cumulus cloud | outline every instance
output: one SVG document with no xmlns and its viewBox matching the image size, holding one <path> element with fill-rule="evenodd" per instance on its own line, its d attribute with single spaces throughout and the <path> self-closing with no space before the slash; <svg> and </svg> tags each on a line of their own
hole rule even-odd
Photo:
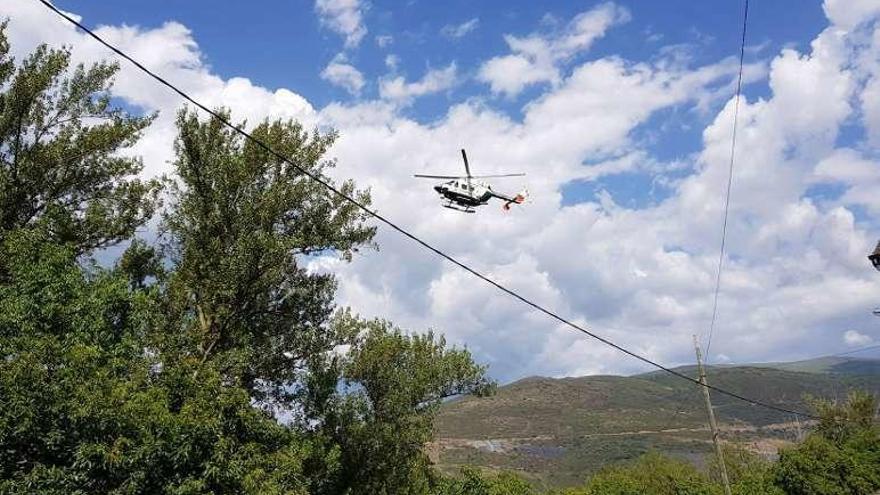
<svg viewBox="0 0 880 495">
<path fill-rule="evenodd" d="M 375 37 L 376 43 L 380 48 L 384 48 L 390 46 L 393 42 L 393 36 L 389 35 L 379 35 Z"/>
<path fill-rule="evenodd" d="M 505 40 L 512 54 L 491 58 L 480 67 L 478 78 L 489 84 L 493 93 L 500 93 L 510 96 L 515 96 L 527 86 L 543 82 L 558 83 L 560 80 L 559 63 L 578 53 L 586 50 L 612 26 L 626 22 L 631 18 L 628 9 L 609 2 L 577 15 L 562 31 L 546 34 L 533 34 L 523 38 L 512 35 L 505 35 Z"/>
<path fill-rule="evenodd" d="M 234 77 L 225 80 L 211 72 L 191 31 L 178 22 L 167 22 L 152 29 L 133 26 L 102 26 L 95 29 L 98 34 L 173 83 L 209 107 L 225 107 L 231 109 L 236 120 L 246 120 L 253 124 L 265 118 L 296 118 L 309 125 L 315 125 L 316 111 L 304 97 L 286 88 L 272 90 L 253 84 L 248 78 Z M 113 94 L 129 104 L 147 111 L 159 111 L 159 116 L 131 151 L 144 157 L 145 176 L 166 173 L 173 153 L 170 145 L 175 134 L 174 123 L 175 112 L 182 106 L 179 96 L 133 67 L 127 61 L 119 60 L 121 69 L 115 79 Z M 89 64 L 99 60 L 116 60 L 114 55 L 35 2 L 15 2 L 7 6 L 6 14 L 10 19 L 8 31 L 14 56 L 20 59 L 43 41 L 53 46 L 72 46 L 72 62 Z"/>
<path fill-rule="evenodd" d="M 864 346 L 872 343 L 875 341 L 868 335 L 866 335 L 854 330 L 849 330 L 844 333 L 843 339 L 845 344 L 849 346 Z"/>
<path fill-rule="evenodd" d="M 879 16 L 880 16 L 880 4 L 873 0 L 826 0 L 823 4 L 823 8 L 830 21 L 841 28 L 846 29 L 851 29 L 856 27 L 861 24 L 867 23 Z"/>
<path fill-rule="evenodd" d="M 877 193 L 880 188 L 880 162 L 874 161 L 867 158 L 860 152 L 849 148 L 841 148 L 834 151 L 816 165 L 813 172 L 812 182 L 819 184 L 841 185 L 846 186 L 845 192 L 832 203 L 849 206 L 860 206 L 866 208 L 873 214 L 880 214 L 880 198 Z"/>
<path fill-rule="evenodd" d="M 313 107 L 293 90 L 269 90 L 243 78 L 220 78 L 205 64 L 194 34 L 177 22 L 152 28 L 103 27 L 101 33 L 206 103 L 230 107 L 236 119 L 297 118 L 309 125 L 335 126 L 342 134 L 331 152 L 340 165 L 332 173 L 370 187 L 376 208 L 411 232 L 552 310 L 657 361 L 673 365 L 692 361 L 691 335 L 706 328 L 710 317 L 734 104 L 722 91 L 735 75 L 736 64 L 727 59 L 696 67 L 606 57 L 559 69 L 625 15 L 607 3 L 614 15 L 575 18 L 557 32 L 513 39 L 510 56 L 521 56 L 527 67 L 548 68 L 538 82 L 551 82 L 513 118 L 477 97 L 453 103 L 442 115 L 425 123 L 406 116 L 402 107 L 416 97 L 450 88 L 459 75 L 455 64 L 428 72 L 417 82 L 398 77 L 380 80 L 380 99 Z M 868 205 L 866 187 L 876 183 L 877 158 L 863 142 L 841 146 L 838 137 L 845 125 L 871 127 L 862 105 L 870 98 L 872 65 L 854 61 L 878 59 L 877 26 L 864 20 L 872 10 L 835 11 L 840 2 L 827 0 L 828 25 L 805 50 L 782 50 L 753 77 L 766 86 L 765 97 L 742 100 L 724 277 L 711 359 L 738 362 L 793 359 L 820 354 L 840 342 L 843 331 L 871 326 L 880 280 L 864 258 L 876 241 L 878 221 L 857 217 L 855 205 Z M 365 253 L 350 264 L 330 256 L 305 260 L 312 270 L 333 272 L 339 279 L 338 301 L 369 317 L 382 316 L 413 330 L 433 328 L 446 334 L 451 343 L 464 344 L 502 381 L 533 374 L 558 375 L 644 371 L 644 366 L 531 310 L 389 230 L 380 228 L 377 239 L 383 251 Z M 462 169 L 457 149 L 466 147 L 474 173 L 527 172 L 527 177 L 492 182 L 502 192 L 528 185 L 534 202 L 506 213 L 492 204 L 473 216 L 440 209 L 431 185 L 411 179 L 412 173 L 448 173 Z M 178 99 L 124 64 L 114 91 L 123 101 L 161 114 L 137 148 L 151 174 L 168 172 Z M 8 6 L 13 49 L 26 50 L 40 40 L 73 45 L 76 61 L 92 61 L 111 56 L 84 36 L 56 22 L 29 2 L 14 2 Z M 710 112 L 699 146 L 668 164 L 636 132 L 662 110 L 701 107 Z M 657 201 L 633 207 L 604 181 L 623 177 L 659 184 L 664 193 Z M 594 183 L 600 192 L 564 202 L 563 191 L 575 181 Z M 831 201 L 817 197 L 810 191 L 828 183 L 841 193 Z M 489 86 L 496 92 L 521 90 L 521 86 Z"/>
<path fill-rule="evenodd" d="M 400 60 L 398 56 L 393 54 L 390 54 L 386 56 L 384 61 L 387 68 L 392 71 L 396 71 L 399 64 Z"/>
<path fill-rule="evenodd" d="M 457 67 L 454 62 L 444 68 L 428 70 L 420 80 L 413 82 L 408 82 L 401 76 L 385 79 L 380 82 L 380 97 L 401 104 L 407 104 L 418 97 L 447 90 L 455 85 L 457 77 Z M 390 65 L 397 66 L 395 58 Z"/>
<path fill-rule="evenodd" d="M 477 29 L 479 25 L 479 19 L 475 17 L 460 24 L 454 25 L 450 24 L 445 26 L 441 29 L 441 34 L 446 37 L 452 39 L 460 39 Z"/>
<path fill-rule="evenodd" d="M 359 95 L 361 90 L 365 84 L 364 78 L 361 72 L 348 62 L 347 58 L 342 54 L 338 54 L 324 69 L 321 73 L 321 78 L 331 83 L 344 89 L 353 95 Z"/>
<path fill-rule="evenodd" d="M 491 273 L 511 265 L 524 283 L 523 293 L 663 363 L 690 362 L 690 335 L 708 327 L 729 154 L 733 105 L 730 98 L 718 110 L 719 84 L 728 89 L 737 65 L 729 60 L 691 69 L 679 64 L 634 63 L 611 57 L 582 64 L 525 107 L 521 121 L 469 102 L 452 107 L 444 120 L 423 126 L 395 116 L 381 132 L 372 125 L 348 127 L 336 149 L 341 159 L 359 154 L 360 162 L 382 164 L 364 174 L 380 204 L 402 203 L 394 213 L 423 236 Z M 771 96 L 740 104 L 740 137 L 719 321 L 714 338 L 719 359 L 735 362 L 796 358 L 819 354 L 839 340 L 839 326 L 865 323 L 879 284 L 863 258 L 872 244 L 870 224 L 858 223 L 845 202 L 822 203 L 810 196 L 810 188 L 819 182 L 836 181 L 849 191 L 872 174 L 873 163 L 856 151 L 835 148 L 840 129 L 853 115 L 852 101 L 863 92 L 852 69 L 852 59 L 866 47 L 832 25 L 816 37 L 808 51 L 780 51 L 767 69 L 755 70 L 753 81 L 763 74 Z M 353 301 L 368 293 L 372 305 L 376 293 L 395 302 L 395 317 L 408 322 L 443 321 L 452 341 L 466 343 L 491 362 L 497 375 L 589 373 L 643 369 L 610 351 L 515 305 L 497 301 L 491 289 L 470 285 L 453 269 L 414 253 L 394 261 L 424 267 L 412 273 L 384 269 L 373 261 L 367 275 L 355 265 L 343 268 L 341 298 Z M 489 210 L 467 219 L 422 205 L 430 193 L 419 194 L 402 179 L 388 184 L 387 171 L 440 173 L 458 169 L 455 145 L 468 147 L 472 167 L 483 173 L 525 170 L 535 203 L 506 216 Z M 707 102 L 718 113 L 703 132 L 703 146 L 683 163 L 661 164 L 633 138 L 633 132 L 660 109 Z M 660 180 L 666 171 L 681 177 L 669 181 L 668 199 L 640 208 L 625 208 L 609 192 L 575 205 L 562 205 L 558 188 L 572 180 L 598 181 L 624 172 Z M 408 294 L 409 287 L 433 287 L 429 298 Z M 396 249 L 407 249 L 388 235 L 381 239 Z M 368 143 L 383 143 L 363 156 Z"/>
<path fill-rule="evenodd" d="M 363 14 L 365 7 L 361 0 L 315 0 L 315 9 L 322 24 L 345 38 L 345 47 L 357 47 L 367 32 L 363 19 Z"/>
</svg>

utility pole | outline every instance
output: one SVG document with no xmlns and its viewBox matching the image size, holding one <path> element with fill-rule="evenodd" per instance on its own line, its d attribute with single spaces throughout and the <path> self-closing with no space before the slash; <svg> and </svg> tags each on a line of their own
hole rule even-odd
<svg viewBox="0 0 880 495">
<path fill-rule="evenodd" d="M 801 426 L 798 415 L 795 415 L 796 429 L 796 442 L 801 442 L 803 439 L 803 435 Z"/>
<path fill-rule="evenodd" d="M 724 485 L 725 495 L 731 495 L 731 491 L 725 463 L 721 446 L 719 442 L 719 435 L 708 386 L 707 387 L 706 375 L 702 361 L 702 352 L 696 335 L 693 335 L 699 374 L 699 381 L 703 392 L 708 415 L 711 432 L 716 455 L 719 464 L 723 485 Z"/>
</svg>

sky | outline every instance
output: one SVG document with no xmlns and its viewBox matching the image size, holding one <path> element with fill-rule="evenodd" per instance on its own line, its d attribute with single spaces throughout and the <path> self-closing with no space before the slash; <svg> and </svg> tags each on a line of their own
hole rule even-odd
<svg viewBox="0 0 880 495">
<path fill-rule="evenodd" d="M 711 317 L 729 164 L 742 19 L 741 2 L 642 1 L 452 2 L 355 0 L 219 2 L 63 0 L 55 4 L 207 105 L 228 107 L 236 120 L 297 119 L 309 126 L 341 132 L 329 155 L 338 161 L 331 175 L 370 188 L 375 209 L 425 240 L 542 305 L 634 351 L 670 366 L 693 362 L 692 334 L 705 336 Z M 880 343 L 880 320 L 870 313 L 880 302 L 880 276 L 866 260 L 880 233 L 880 3 L 876 0 L 763 0 L 750 6 L 727 242 L 710 362 L 739 363 L 803 359 Z M 350 263 L 328 254 L 301 260 L 310 270 L 335 273 L 339 280 L 338 302 L 365 316 L 387 318 L 408 331 L 436 330 L 452 345 L 466 346 L 502 383 L 530 375 L 569 376 L 647 371 L 646 366 L 519 303 L 381 225 L 377 250 L 361 253 Z M 134 112 L 159 112 L 159 118 L 131 151 L 144 159 L 146 177 L 170 172 L 178 97 L 124 63 L 114 86 L 115 99 Z M 14 54 L 20 58 L 40 43 L 71 46 L 76 62 L 91 63 L 113 57 L 103 47 L 65 24 L 35 0 L 0 0 Z M 510 192 L 527 187 L 530 201 L 506 213 L 494 202 L 470 216 L 442 208 L 430 184 L 411 175 L 460 173 L 460 148 L 466 148 L 474 174 L 525 172 L 525 177 L 499 180 L 493 187 Z"/>
</svg>

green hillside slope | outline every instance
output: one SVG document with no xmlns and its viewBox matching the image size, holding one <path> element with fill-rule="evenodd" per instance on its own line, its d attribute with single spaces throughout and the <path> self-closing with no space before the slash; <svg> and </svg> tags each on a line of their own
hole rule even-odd
<svg viewBox="0 0 880 495">
<path fill-rule="evenodd" d="M 700 462 L 710 448 L 702 400 L 698 387 L 664 373 L 648 373 L 629 377 L 597 376 L 557 379 L 534 377 L 521 380 L 500 388 L 496 396 L 482 399 L 465 398 L 445 405 L 437 423 L 438 439 L 432 450 L 442 468 L 451 470 L 461 464 L 469 463 L 491 468 L 515 469 L 540 486 L 548 487 L 578 484 L 589 473 L 610 462 L 632 458 L 653 448 Z M 808 410 L 804 396 L 841 397 L 855 387 L 880 393 L 880 360 L 836 358 L 834 362 L 816 363 L 792 363 L 713 368 L 709 370 L 710 383 L 731 391 L 790 409 Z M 772 456 L 778 446 L 794 439 L 799 423 L 806 428 L 803 419 L 761 408 L 715 393 L 712 397 L 727 439 L 744 443 L 750 448 Z M 693 377 L 695 369 L 686 367 L 678 370 Z"/>
</svg>

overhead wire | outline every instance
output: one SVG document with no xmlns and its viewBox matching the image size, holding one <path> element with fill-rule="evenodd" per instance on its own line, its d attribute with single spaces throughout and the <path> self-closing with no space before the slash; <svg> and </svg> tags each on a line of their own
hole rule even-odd
<svg viewBox="0 0 880 495">
<path fill-rule="evenodd" d="M 195 106 L 273 156 L 295 168 L 301 173 L 341 198 L 349 202 L 374 218 L 438 256 L 498 289 L 509 296 L 567 326 L 625 354 L 669 374 L 699 386 L 704 386 L 700 381 L 630 350 L 577 324 L 506 287 L 418 237 L 334 186 L 320 176 L 299 165 L 233 123 L 216 111 L 212 110 L 196 100 L 185 92 L 152 71 L 86 27 L 78 21 L 56 7 L 48 0 L 36 0 L 60 17 L 81 30 L 104 46 Z M 813 415 L 793 410 L 748 397 L 716 386 L 706 385 L 710 390 L 756 406 L 787 414 L 793 414 L 816 419 Z"/>
<path fill-rule="evenodd" d="M 849 355 L 853 354 L 867 351 L 871 350 L 880 349 L 880 344 L 875 344 L 877 345 L 872 345 L 848 351 L 832 354 L 829 356 L 835 357 Z"/>
<path fill-rule="evenodd" d="M 711 359 L 710 351 L 718 310 L 718 305 L 726 243 L 731 194 L 735 159 L 739 103 L 741 97 L 747 24 L 749 5 L 749 0 L 745 0 L 742 28 L 742 32 L 737 83 L 735 92 L 733 124 L 728 172 L 721 237 L 720 250 L 718 261 L 714 291 L 712 313 L 707 339 L 705 353 L 707 365 Z"/>
</svg>

